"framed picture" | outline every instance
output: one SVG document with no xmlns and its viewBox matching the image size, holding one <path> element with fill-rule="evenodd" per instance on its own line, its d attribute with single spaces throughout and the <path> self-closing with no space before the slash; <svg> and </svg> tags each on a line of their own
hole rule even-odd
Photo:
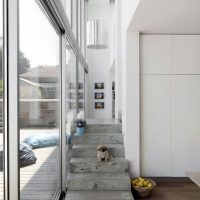
<svg viewBox="0 0 200 200">
<path fill-rule="evenodd" d="M 104 109 L 104 102 L 95 102 L 95 109 Z"/>
<path fill-rule="evenodd" d="M 95 95 L 95 99 L 104 99 L 104 93 L 102 92 L 96 92 Z"/>
<path fill-rule="evenodd" d="M 95 83 L 95 89 L 104 89 L 104 83 Z"/>
</svg>

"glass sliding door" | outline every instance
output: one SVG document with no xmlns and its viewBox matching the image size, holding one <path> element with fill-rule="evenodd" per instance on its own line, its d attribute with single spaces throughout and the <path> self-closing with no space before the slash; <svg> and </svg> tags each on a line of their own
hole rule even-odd
<svg viewBox="0 0 200 200">
<path fill-rule="evenodd" d="M 41 199 L 45 200 L 54 199 L 60 191 L 60 149 L 59 151 L 60 137 L 60 80 L 60 37 L 42 10 L 36 0 L 19 0 L 19 10 L 20 18 L 19 22 L 20 34 L 19 44 L 20 48 L 19 53 L 18 77 L 19 81 L 19 100 L 20 141 L 20 151 L 19 155 L 20 173 L 20 199 L 28 200 L 29 199 Z"/>
<path fill-rule="evenodd" d="M 86 3 L 88 3 L 84 0 L 79 0 L 79 14 L 78 18 L 79 22 L 78 28 L 79 32 L 79 45 L 82 53 L 85 58 L 86 54 L 85 56 L 86 51 L 86 19 L 87 15 L 86 10 Z"/>
<path fill-rule="evenodd" d="M 76 56 L 69 43 L 67 43 L 66 56 L 66 111 L 67 129 L 66 127 L 67 133 L 71 133 L 73 126 L 73 122 L 76 117 L 77 113 L 77 102 L 78 104 L 77 93 L 78 89 L 77 82 L 76 63 L 77 61 Z"/>
<path fill-rule="evenodd" d="M 66 0 L 66 13 L 68 20 L 71 26 L 72 14 L 72 0 Z"/>
<path fill-rule="evenodd" d="M 78 12 L 79 0 L 71 0 L 71 25 L 73 33 L 75 37 L 77 44 L 78 42 L 79 39 L 78 38 L 79 33 L 78 30 Z"/>
<path fill-rule="evenodd" d="M 67 43 L 66 48 L 66 68 L 65 72 L 66 72 L 65 79 L 65 83 L 66 103 L 66 128 L 67 140 L 66 142 L 67 146 L 67 150 L 66 155 L 67 153 L 67 158 L 66 165 L 67 163 L 66 169 L 67 167 L 67 174 L 69 171 L 69 165 L 71 157 L 71 150 L 70 139 L 74 133 L 75 132 L 74 125 L 74 119 L 76 118 L 77 114 L 77 105 L 78 101 L 77 96 L 77 83 L 76 64 L 76 56 L 69 43 Z"/>
<path fill-rule="evenodd" d="M 3 67 L 4 69 L 3 64 L 3 0 L 0 0 L 0 200 L 3 200 L 4 198 L 4 162 L 4 142 L 3 119 L 3 115 L 4 117 L 3 110 Z"/>
<path fill-rule="evenodd" d="M 81 64 L 79 62 L 78 75 L 79 84 L 78 93 L 78 109 L 79 107 L 78 111 L 80 115 L 85 116 L 85 71 Z"/>
</svg>

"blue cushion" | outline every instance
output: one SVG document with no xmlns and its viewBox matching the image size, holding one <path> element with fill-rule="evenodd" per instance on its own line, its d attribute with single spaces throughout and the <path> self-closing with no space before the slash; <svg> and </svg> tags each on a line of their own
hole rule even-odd
<svg viewBox="0 0 200 200">
<path fill-rule="evenodd" d="M 26 137 L 23 141 L 25 143 L 27 143 L 32 146 L 33 149 L 40 148 L 55 146 L 57 146 L 59 143 L 59 133 L 57 132 L 53 132 L 55 133 L 47 133 L 37 134 Z M 70 142 L 70 140 L 71 136 L 67 134 L 66 135 L 66 139 L 69 144 Z"/>
</svg>

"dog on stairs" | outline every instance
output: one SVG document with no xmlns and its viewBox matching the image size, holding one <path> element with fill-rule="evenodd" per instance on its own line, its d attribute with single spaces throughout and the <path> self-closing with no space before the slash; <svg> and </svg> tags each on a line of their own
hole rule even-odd
<svg viewBox="0 0 200 200">
<path fill-rule="evenodd" d="M 107 146 L 103 145 L 99 145 L 97 148 L 97 158 L 99 161 L 100 162 L 106 161 L 105 162 L 109 160 L 110 158 L 110 154 L 108 149 Z"/>
</svg>

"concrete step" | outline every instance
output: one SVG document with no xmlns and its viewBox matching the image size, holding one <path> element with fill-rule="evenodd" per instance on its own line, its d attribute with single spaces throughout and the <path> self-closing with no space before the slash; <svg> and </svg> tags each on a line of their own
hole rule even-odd
<svg viewBox="0 0 200 200">
<path fill-rule="evenodd" d="M 82 136 L 79 136 L 75 135 L 72 140 L 73 144 L 123 144 L 123 137 L 122 133 L 91 133 L 87 133 Z"/>
<path fill-rule="evenodd" d="M 69 173 L 67 179 L 67 186 L 69 191 L 74 191 L 78 190 L 78 191 L 82 190 L 86 191 L 91 190 L 95 191 L 96 190 L 104 190 L 108 191 L 113 190 L 124 191 L 130 191 L 131 187 L 131 183 L 130 178 L 128 173 Z"/>
<path fill-rule="evenodd" d="M 122 127 L 120 123 L 116 124 L 88 124 L 85 130 L 86 133 L 121 133 L 122 131 Z"/>
<path fill-rule="evenodd" d="M 121 172 L 128 172 L 128 162 L 126 159 L 122 158 L 113 158 L 109 160 L 111 161 L 105 162 L 100 162 L 95 158 L 72 158 L 70 162 L 70 172 L 77 173 L 101 173 L 106 172 L 104 173 Z"/>
<path fill-rule="evenodd" d="M 97 146 L 99 145 L 73 145 L 72 152 L 72 157 L 79 158 L 96 158 L 97 156 Z M 125 157 L 125 150 L 124 145 L 120 144 L 107 144 L 107 146 L 111 155 L 113 158 L 118 157 Z"/>
<path fill-rule="evenodd" d="M 66 196 L 65 200 L 133 200 L 133 197 L 131 192 L 129 191 L 69 191 Z"/>
</svg>

